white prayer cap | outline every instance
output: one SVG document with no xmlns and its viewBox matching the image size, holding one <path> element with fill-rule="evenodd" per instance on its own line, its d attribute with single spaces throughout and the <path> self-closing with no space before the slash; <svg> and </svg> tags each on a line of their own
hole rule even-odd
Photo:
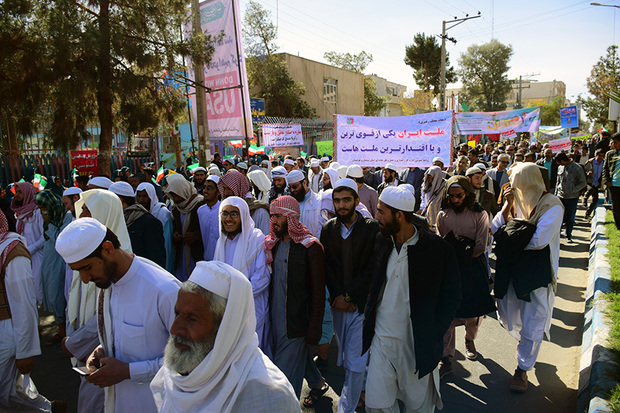
<svg viewBox="0 0 620 413">
<path fill-rule="evenodd" d="M 347 167 L 343 165 L 341 165 L 336 169 L 340 178 L 346 178 L 347 174 Z"/>
<path fill-rule="evenodd" d="M 398 210 L 409 212 L 413 212 L 415 205 L 415 199 L 413 194 L 409 191 L 400 187 L 388 186 L 382 192 L 379 198 L 380 201 Z"/>
<path fill-rule="evenodd" d="M 318 159 L 312 158 L 310 162 L 310 166 L 311 168 L 315 167 L 319 167 L 320 165 L 320 161 Z"/>
<path fill-rule="evenodd" d="M 121 181 L 117 182 L 116 182 L 109 187 L 109 190 L 114 193 L 120 196 L 129 197 L 135 197 L 135 193 L 132 186 L 127 182 Z"/>
<path fill-rule="evenodd" d="M 286 177 L 287 175 L 286 169 L 284 167 L 280 166 L 277 166 L 272 169 L 272 177 Z"/>
<path fill-rule="evenodd" d="M 288 184 L 290 185 L 290 184 L 302 181 L 305 179 L 304 173 L 298 170 L 293 170 L 287 175 L 286 179 Z M 273 172 L 272 170 L 272 174 L 273 176 Z"/>
<path fill-rule="evenodd" d="M 98 176 L 91 178 L 88 183 L 88 185 L 91 185 L 99 187 L 99 188 L 108 189 L 113 183 L 109 178 L 102 176 Z"/>
<path fill-rule="evenodd" d="M 220 170 L 219 169 L 216 165 L 214 165 L 209 168 L 208 175 L 213 175 L 220 176 L 221 174 Z"/>
<path fill-rule="evenodd" d="M 267 167 L 270 163 L 270 161 L 265 159 L 266 160 L 262 160 L 261 163 L 261 165 L 267 165 Z"/>
<path fill-rule="evenodd" d="M 438 157 L 436 157 L 432 159 L 432 163 L 434 164 L 436 162 L 441 162 L 442 165 L 446 164 L 445 163 L 443 159 L 444 158 Z"/>
<path fill-rule="evenodd" d="M 206 173 L 207 172 L 206 168 L 202 167 L 198 167 L 194 169 L 193 168 L 192 173 L 194 173 L 198 171 L 202 171 Z"/>
<path fill-rule="evenodd" d="M 63 192 L 63 196 L 70 196 L 79 194 L 83 192 L 80 188 L 76 187 L 70 187 L 64 190 L 66 191 Z"/>
<path fill-rule="evenodd" d="M 243 162 L 241 162 L 237 164 L 237 167 L 242 169 L 247 170 L 248 168 L 248 167 L 247 163 Z"/>
<path fill-rule="evenodd" d="M 213 293 L 223 298 L 228 299 L 230 290 L 231 279 L 230 274 L 232 267 L 222 262 L 216 261 L 198 261 L 188 280 Z"/>
<path fill-rule="evenodd" d="M 209 180 L 213 182 L 217 185 L 219 183 L 220 177 L 216 175 L 209 175 L 206 180 Z"/>
<path fill-rule="evenodd" d="M 335 170 L 336 170 L 341 166 L 337 161 L 333 161 L 331 162 L 330 163 L 330 167 Z"/>
<path fill-rule="evenodd" d="M 399 172 L 397 170 L 397 167 L 393 164 L 389 163 L 385 165 L 384 169 L 387 169 L 395 172 Z"/>
<path fill-rule="evenodd" d="M 357 165 L 353 165 L 349 166 L 347 170 L 347 176 L 353 178 L 363 178 L 363 171 L 361 167 L 362 166 Z"/>
<path fill-rule="evenodd" d="M 223 161 L 225 163 L 227 162 L 233 165 L 234 165 L 234 158 L 228 158 Z"/>
<path fill-rule="evenodd" d="M 295 163 L 293 160 L 289 159 L 285 159 L 284 161 L 284 165 L 293 165 L 294 167 Z"/>
<path fill-rule="evenodd" d="M 62 257 L 66 263 L 70 264 L 75 263 L 87 257 L 97 249 L 104 239 L 107 231 L 106 227 L 94 218 L 81 218 L 72 222 L 61 232 L 57 238 L 55 246 L 56 250 Z"/>
<path fill-rule="evenodd" d="M 467 169 L 465 175 L 466 176 L 468 177 L 475 174 L 482 173 L 482 170 L 479 168 L 474 166 Z"/>
<path fill-rule="evenodd" d="M 320 161 L 323 162 L 329 162 L 330 159 L 327 157 L 322 157 Z"/>
<path fill-rule="evenodd" d="M 415 196 L 415 188 L 413 185 L 409 184 L 402 184 L 398 186 L 400 187 L 400 188 L 408 190 L 410 192 Z"/>
<path fill-rule="evenodd" d="M 358 187 L 356 182 L 349 178 L 343 178 L 338 180 L 334 186 L 334 190 L 341 187 L 346 187 L 353 190 L 356 193 L 358 193 Z"/>
<path fill-rule="evenodd" d="M 477 163 L 472 166 L 478 168 L 482 171 L 486 171 L 487 168 L 485 164 L 480 162 L 481 163 Z"/>
</svg>

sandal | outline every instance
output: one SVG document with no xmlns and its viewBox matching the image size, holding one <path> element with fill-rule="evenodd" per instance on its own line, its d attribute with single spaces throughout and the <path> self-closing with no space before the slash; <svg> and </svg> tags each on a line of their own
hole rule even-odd
<svg viewBox="0 0 620 413">
<path fill-rule="evenodd" d="M 329 390 L 329 386 L 325 381 L 325 384 L 320 388 L 312 388 L 309 393 L 307 397 L 304 399 L 303 403 L 304 407 L 305 407 L 309 408 L 314 406 L 318 400 L 320 398 Z"/>
</svg>

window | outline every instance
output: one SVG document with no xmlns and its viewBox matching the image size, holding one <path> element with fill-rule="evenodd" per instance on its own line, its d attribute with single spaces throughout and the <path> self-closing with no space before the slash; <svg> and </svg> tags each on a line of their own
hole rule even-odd
<svg viewBox="0 0 620 413">
<path fill-rule="evenodd" d="M 337 80 L 324 78 L 324 102 L 326 102 L 337 103 Z"/>
<path fill-rule="evenodd" d="M 397 96 L 395 88 L 391 87 L 386 87 L 386 94 L 389 95 L 393 96 Z"/>
</svg>

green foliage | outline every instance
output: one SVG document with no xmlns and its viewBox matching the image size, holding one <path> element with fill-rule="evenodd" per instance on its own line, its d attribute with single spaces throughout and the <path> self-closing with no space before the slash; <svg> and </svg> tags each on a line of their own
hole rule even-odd
<svg viewBox="0 0 620 413">
<path fill-rule="evenodd" d="M 423 33 L 417 33 L 414 37 L 414 43 L 405 47 L 405 55 L 404 62 L 414 70 L 413 78 L 418 86 L 427 92 L 432 89 L 435 95 L 440 92 L 441 72 L 441 46 L 438 42 L 435 36 L 427 36 Z M 446 51 L 446 84 L 455 82 L 457 78 L 454 68 L 450 66 L 449 59 L 449 53 Z"/>
<path fill-rule="evenodd" d="M 460 68 L 457 73 L 463 84 L 462 101 L 466 102 L 474 111 L 497 111 L 506 109 L 505 101 L 511 89 L 511 84 L 507 77 L 507 73 L 509 69 L 508 63 L 513 53 L 512 46 L 502 44 L 494 39 L 488 43 L 481 45 L 473 45 L 469 47 L 466 53 L 461 54 L 459 61 Z"/>
<path fill-rule="evenodd" d="M 617 230 L 615 225 L 612 211 L 607 211 L 605 226 L 606 236 L 609 242 L 606 258 L 608 259 L 611 270 L 612 291 L 604 296 L 608 302 L 607 311 L 610 325 L 609 343 L 610 349 L 613 350 L 616 354 L 620 354 L 620 231 Z M 610 402 L 613 412 L 620 412 L 620 385 L 618 385 L 611 391 Z M 620 379 L 620 376 L 615 379 Z"/>
<path fill-rule="evenodd" d="M 541 106 L 541 125 L 560 125 L 561 121 L 560 116 L 560 110 L 563 106 L 565 98 L 564 96 L 557 96 L 547 103 L 543 100 L 529 103 L 528 107 Z"/>
<path fill-rule="evenodd" d="M 377 87 L 376 82 L 368 76 L 364 76 L 364 116 L 375 116 L 385 107 L 387 103 L 391 96 L 379 96 L 376 92 Z"/>
<path fill-rule="evenodd" d="M 617 46 L 608 46 L 606 55 L 601 57 L 598 62 L 594 65 L 590 75 L 587 79 L 587 85 L 589 93 L 594 97 L 583 98 L 579 96 L 577 103 L 581 105 L 585 111 L 588 117 L 594 124 L 597 129 L 601 126 L 605 126 L 610 129 L 611 121 L 608 121 L 608 114 L 609 94 L 620 89 L 620 59 Z"/>
<path fill-rule="evenodd" d="M 324 58 L 333 66 L 363 74 L 366 68 L 373 60 L 372 54 L 363 51 L 356 55 L 348 53 L 338 53 L 333 51 L 324 53 Z"/>
<path fill-rule="evenodd" d="M 265 111 L 268 116 L 310 118 L 316 118 L 316 110 L 301 98 L 305 93 L 305 86 L 300 82 L 296 82 L 290 75 L 287 63 L 278 56 L 273 54 L 277 49 L 275 42 L 276 36 L 275 28 L 271 20 L 271 13 L 265 9 L 259 4 L 251 0 L 244 16 L 244 27 L 243 31 L 247 56 L 246 63 L 248 81 L 252 96 L 265 99 Z"/>
</svg>

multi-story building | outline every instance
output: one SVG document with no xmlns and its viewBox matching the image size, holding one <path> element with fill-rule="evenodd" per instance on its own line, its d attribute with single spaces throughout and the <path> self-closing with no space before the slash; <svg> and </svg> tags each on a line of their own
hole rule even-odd
<svg viewBox="0 0 620 413">
<path fill-rule="evenodd" d="M 384 108 L 376 116 L 388 117 L 386 116 L 403 116 L 403 112 L 401 107 L 400 102 L 407 90 L 406 86 L 389 81 L 386 79 L 373 74 L 368 76 L 375 82 L 377 87 L 376 92 L 379 96 L 385 96 L 389 97 Z"/>
</svg>

